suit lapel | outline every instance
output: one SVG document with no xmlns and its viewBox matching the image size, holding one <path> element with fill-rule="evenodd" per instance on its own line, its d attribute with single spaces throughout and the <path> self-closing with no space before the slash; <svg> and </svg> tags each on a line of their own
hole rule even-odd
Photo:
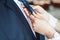
<svg viewBox="0 0 60 40">
<path fill-rule="evenodd" d="M 34 11 L 29 5 L 26 1 L 27 0 L 18 0 L 22 2 L 23 2 L 24 5 L 29 9 L 31 13 Z M 44 35 L 39 35 L 41 34 L 36 33 L 36 36 L 38 40 L 45 40 L 45 39 Z"/>
<path fill-rule="evenodd" d="M 7 0 L 7 4 L 6 4 L 10 9 L 16 13 L 16 14 L 20 19 L 27 29 L 31 35 L 35 38 L 35 37 L 27 21 L 22 12 L 13 0 Z"/>
<path fill-rule="evenodd" d="M 20 21 L 21 19 L 24 24 L 26 20 L 27 23 L 27 21 L 24 16 L 22 12 L 19 7 L 18 7 L 14 1 L 8 0 L 7 1 L 7 5 L 13 12 L 14 10 L 14 12 L 20 19 Z"/>
</svg>

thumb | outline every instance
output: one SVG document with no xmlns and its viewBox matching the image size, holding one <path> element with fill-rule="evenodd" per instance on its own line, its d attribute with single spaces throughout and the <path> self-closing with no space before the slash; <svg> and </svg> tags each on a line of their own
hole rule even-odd
<svg viewBox="0 0 60 40">
<path fill-rule="evenodd" d="M 35 16 L 31 15 L 29 16 L 32 22 L 35 22 L 37 18 Z"/>
</svg>

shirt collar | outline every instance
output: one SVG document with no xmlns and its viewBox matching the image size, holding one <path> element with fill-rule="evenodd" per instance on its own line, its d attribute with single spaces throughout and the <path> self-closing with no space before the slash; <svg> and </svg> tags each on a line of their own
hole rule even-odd
<svg viewBox="0 0 60 40">
<path fill-rule="evenodd" d="M 14 0 L 14 2 L 18 2 L 18 0 Z"/>
</svg>

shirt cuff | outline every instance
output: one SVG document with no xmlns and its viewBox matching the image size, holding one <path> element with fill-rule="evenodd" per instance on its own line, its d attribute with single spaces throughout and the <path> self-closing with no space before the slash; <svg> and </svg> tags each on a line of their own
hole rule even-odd
<svg viewBox="0 0 60 40">
<path fill-rule="evenodd" d="M 47 39 L 50 40 L 60 40 L 60 35 L 57 31 L 56 33 L 55 31 L 54 36 L 52 39 Z"/>
</svg>

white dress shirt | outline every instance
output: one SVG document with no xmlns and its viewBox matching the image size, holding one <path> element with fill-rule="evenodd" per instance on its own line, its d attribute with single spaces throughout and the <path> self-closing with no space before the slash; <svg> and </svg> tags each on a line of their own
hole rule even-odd
<svg viewBox="0 0 60 40">
<path fill-rule="evenodd" d="M 17 0 L 14 0 L 14 1 L 20 9 L 25 17 L 30 26 L 30 27 L 32 31 L 35 36 L 36 37 L 35 33 L 33 29 L 32 24 L 30 18 L 28 18 L 23 9 L 21 5 L 23 5 L 23 3 Z"/>
</svg>

